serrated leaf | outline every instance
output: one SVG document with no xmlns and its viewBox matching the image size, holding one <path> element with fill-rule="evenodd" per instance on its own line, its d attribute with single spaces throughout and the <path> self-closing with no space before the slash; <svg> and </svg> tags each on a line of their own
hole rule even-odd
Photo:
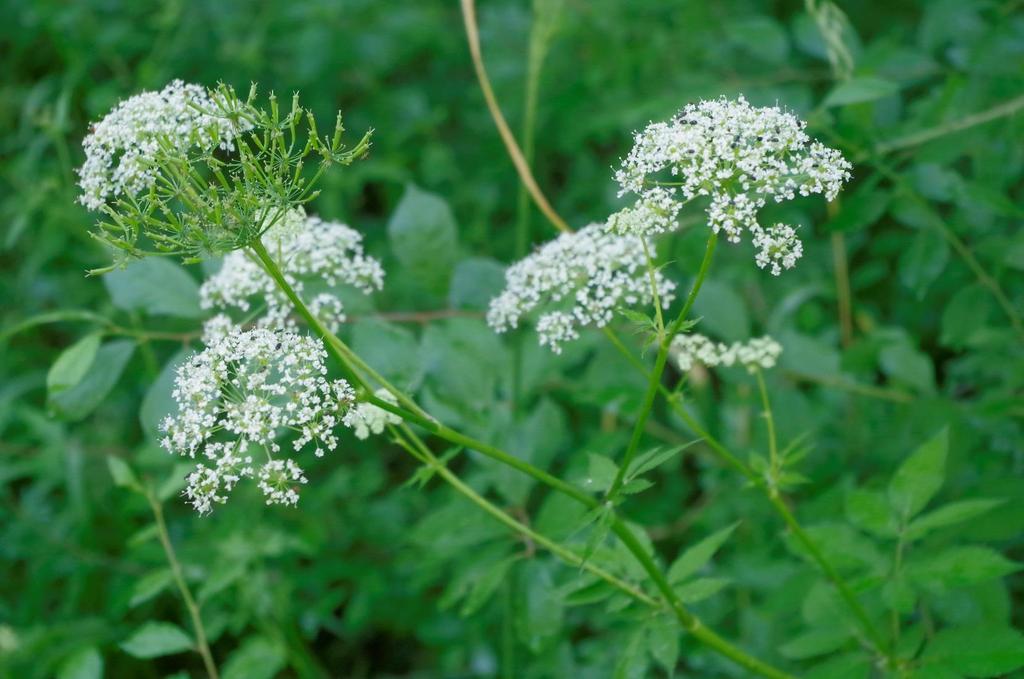
<svg viewBox="0 0 1024 679">
<path fill-rule="evenodd" d="M 925 536 L 931 530 L 952 525 L 966 521 L 981 515 L 1006 502 L 1002 499 L 976 499 L 950 503 L 919 517 L 910 523 L 905 532 L 906 538 L 910 540 L 915 540 Z"/>
<path fill-rule="evenodd" d="M 685 550 L 673 563 L 668 572 L 668 578 L 671 583 L 679 583 L 695 573 L 705 565 L 725 542 L 740 523 L 738 522 L 716 532 Z"/>
<path fill-rule="evenodd" d="M 944 481 L 946 459 L 948 448 L 948 428 L 943 428 L 939 433 L 923 444 L 902 463 L 891 480 L 888 489 L 888 498 L 895 512 L 906 521 L 919 513 L 928 503 L 938 491 Z"/>
<path fill-rule="evenodd" d="M 119 645 L 125 652 L 137 658 L 147 659 L 180 653 L 193 649 L 192 639 L 179 627 L 173 624 L 165 622 L 147 622 L 137 629 Z"/>
<path fill-rule="evenodd" d="M 640 493 L 654 486 L 654 483 L 647 479 L 643 478 L 636 478 L 626 482 L 620 487 L 618 492 L 623 495 L 632 495 Z"/>
<path fill-rule="evenodd" d="M 966 627 L 959 627 L 940 631 L 927 646 L 921 659 L 925 668 L 933 665 L 946 666 L 967 677 L 993 677 L 1005 674 L 1024 666 L 1024 637 L 1018 630 L 998 624 L 984 624 Z M 921 676 L 928 676 L 926 671 Z"/>
</svg>

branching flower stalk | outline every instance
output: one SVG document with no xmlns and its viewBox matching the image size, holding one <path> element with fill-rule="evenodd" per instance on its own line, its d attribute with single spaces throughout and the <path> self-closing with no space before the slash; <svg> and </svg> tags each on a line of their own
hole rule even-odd
<svg viewBox="0 0 1024 679">
<path fill-rule="evenodd" d="M 581 489 L 496 447 L 453 430 L 428 415 L 405 394 L 375 373 L 368 380 L 365 374 L 369 367 L 341 340 L 320 321 L 291 287 L 275 262 L 261 242 L 255 241 L 250 247 L 300 315 L 321 338 L 352 381 L 368 392 L 373 392 L 370 380 L 375 380 L 395 396 L 397 404 L 367 392 L 363 400 L 400 417 L 451 443 L 472 449 L 530 476 L 556 491 L 564 494 L 592 510 L 598 508 L 602 503 Z M 646 572 L 682 627 L 703 643 L 747 669 L 762 676 L 780 678 L 790 676 L 742 651 L 709 629 L 686 608 L 660 568 L 623 520 L 612 511 L 610 528 Z M 693 303 L 689 299 L 683 310 L 688 313 Z M 442 477 L 447 479 L 451 472 L 445 468 Z"/>
</svg>

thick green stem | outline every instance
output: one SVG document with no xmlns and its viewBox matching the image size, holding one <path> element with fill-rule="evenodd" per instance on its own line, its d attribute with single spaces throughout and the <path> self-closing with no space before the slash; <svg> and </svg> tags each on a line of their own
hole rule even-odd
<svg viewBox="0 0 1024 679">
<path fill-rule="evenodd" d="M 607 493 L 607 497 L 612 497 L 620 489 L 630 465 L 637 454 L 646 424 L 658 392 L 672 341 L 681 328 L 695 301 L 708 272 L 717 240 L 717 234 L 712 233 L 708 240 L 703 258 L 697 276 L 681 311 L 666 332 L 661 325 L 660 308 L 658 311 L 659 331 L 663 334 L 659 339 L 658 351 L 653 371 L 648 375 L 648 384 L 640 412 L 634 427 L 630 441 L 615 478 Z M 652 289 L 655 284 L 652 270 Z M 657 304 L 657 293 L 653 292 Z"/>
</svg>

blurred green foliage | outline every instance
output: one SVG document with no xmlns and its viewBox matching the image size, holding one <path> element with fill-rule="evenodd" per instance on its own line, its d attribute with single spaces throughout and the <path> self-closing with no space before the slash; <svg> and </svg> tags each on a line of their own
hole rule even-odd
<svg viewBox="0 0 1024 679">
<path fill-rule="evenodd" d="M 93 219 L 75 203 L 74 172 L 88 126 L 122 98 L 173 80 L 301 92 L 305 103 L 327 119 L 340 107 L 351 131 L 376 128 L 371 158 L 329 176 L 314 210 L 357 227 L 389 270 L 387 288 L 371 304 L 352 299 L 345 335 L 359 353 L 443 420 L 577 481 L 593 474 L 594 455 L 619 458 L 643 390 L 643 380 L 595 333 L 555 358 L 525 334 L 497 338 L 479 316 L 521 244 L 550 238 L 550 226 L 520 207 L 518 185 L 473 76 L 456 3 L 344 0 L 292 3 L 4 0 L 0 99 L 0 564 L 0 674 L 13 677 L 202 676 L 189 625 L 145 498 L 131 489 L 136 473 L 163 505 L 170 534 L 225 677 L 318 676 L 553 677 L 653 676 L 679 668 L 694 677 L 742 676 L 742 672 L 648 614 L 629 609 L 432 481 L 422 490 L 403 485 L 417 467 L 387 440 L 356 442 L 309 466 L 310 483 L 297 510 L 266 509 L 255 493 L 241 492 L 211 517 L 197 518 L 177 498 L 187 468 L 154 445 L 155 421 L 167 410 L 171 367 L 195 341 L 197 269 L 154 272 L 167 294 L 147 290 L 131 269 L 97 280 L 82 272 L 107 263 L 107 254 L 86 233 Z M 770 208 L 767 217 L 802 224 L 806 253 L 798 268 L 776 280 L 751 267 L 749 245 L 723 246 L 697 308 L 702 330 L 729 341 L 768 331 L 785 346 L 781 368 L 768 376 L 780 439 L 806 446 L 794 510 L 888 630 L 891 611 L 904 626 L 891 640 L 916 677 L 996 676 L 1022 664 L 1019 566 L 1024 524 L 1024 346 L 1009 317 L 1024 312 L 1024 114 L 1024 18 L 1019 1 L 846 2 L 832 42 L 800 3 L 623 1 L 543 2 L 481 0 L 479 8 L 484 55 L 502 105 L 516 130 L 531 118 L 536 176 L 560 214 L 576 226 L 603 219 L 618 206 L 609 169 L 631 146 L 630 132 L 700 97 L 743 94 L 754 104 L 783 104 L 810 121 L 811 132 L 855 160 L 855 181 L 829 211 L 811 200 Z M 654 488 L 629 500 L 628 509 L 665 565 L 703 544 L 675 569 L 703 619 L 756 656 L 810 677 L 878 677 L 837 613 L 832 594 L 758 493 L 700 453 L 700 443 L 653 472 Z M 724 370 L 689 383 L 693 414 L 735 451 L 758 452 L 765 435 L 755 383 L 743 372 Z M 475 486 L 550 536 L 572 540 L 583 511 L 514 473 L 468 453 L 451 462 Z M 705 230 L 697 223 L 663 245 L 674 278 L 691 277 L 700 259 Z M 650 426 L 651 442 L 690 439 L 680 421 L 660 405 Z M 536 115 L 523 115 L 530 72 L 537 76 Z M 466 313 L 450 318 L 415 315 L 447 308 Z M 618 564 L 622 554 L 594 556 Z"/>
</svg>

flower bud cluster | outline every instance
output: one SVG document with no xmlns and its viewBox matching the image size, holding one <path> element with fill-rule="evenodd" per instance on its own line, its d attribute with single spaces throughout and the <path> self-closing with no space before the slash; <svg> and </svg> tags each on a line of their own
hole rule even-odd
<svg viewBox="0 0 1024 679">
<path fill-rule="evenodd" d="M 367 295 L 383 287 L 384 272 L 380 262 L 364 253 L 361 234 L 345 225 L 305 215 L 301 208 L 289 211 L 263 235 L 263 242 L 281 269 L 287 281 L 300 296 L 309 286 L 322 290 L 310 296 L 309 308 L 333 333 L 346 318 L 341 300 L 335 292 L 338 285 L 349 285 Z M 292 307 L 288 299 L 259 263 L 243 251 L 235 251 L 225 255 L 222 268 L 200 287 L 200 304 L 205 309 L 235 310 L 248 313 L 254 301 L 267 305 L 265 311 L 256 322 L 257 327 L 295 329 L 295 322 L 289 318 Z M 207 332 L 222 333 L 231 321 L 220 315 L 208 322 Z"/>
<path fill-rule="evenodd" d="M 850 163 L 837 151 L 808 138 L 803 121 L 777 107 L 753 107 L 741 96 L 736 102 L 723 98 L 688 105 L 669 122 L 653 123 L 635 136 L 635 144 L 615 175 L 622 195 L 629 193 L 637 195 L 635 204 L 612 216 L 608 223 L 612 231 L 643 236 L 673 230 L 682 204 L 700 196 L 709 196 L 708 219 L 715 233 L 723 232 L 729 242 L 739 242 L 744 229 L 748 231 L 757 250 L 756 263 L 776 275 L 784 268 L 791 268 L 803 252 L 792 228 L 784 225 L 761 227 L 756 213 L 770 201 L 781 202 L 799 195 L 823 194 L 832 201 L 850 176 Z"/>
<path fill-rule="evenodd" d="M 78 171 L 81 194 L 79 201 L 89 209 L 99 210 L 111 199 L 139 194 L 149 189 L 155 181 L 158 173 L 155 164 L 158 153 L 170 151 L 184 154 L 191 148 L 233 150 L 235 137 L 253 127 L 243 119 L 233 122 L 224 117 L 212 115 L 213 104 L 208 89 L 176 79 L 160 91 L 143 92 L 121 102 L 99 122 L 95 123 L 83 143 L 86 159 Z"/>
<path fill-rule="evenodd" d="M 177 404 L 177 413 L 166 417 L 161 426 L 166 435 L 160 443 L 168 451 L 192 458 L 205 458 L 189 476 L 184 495 L 199 513 L 208 513 L 214 504 L 226 502 L 226 495 L 241 478 L 255 478 L 268 504 L 296 504 L 298 497 L 293 484 L 306 482 L 301 470 L 292 459 L 276 457 L 283 451 L 278 438 L 287 431 L 292 435 L 291 449 L 297 451 L 312 443 L 317 457 L 338 447 L 338 439 L 334 432 L 355 403 L 355 392 L 345 380 L 327 380 L 326 353 L 320 340 L 287 331 L 255 329 L 226 333 L 201 352 L 191 356 L 178 370 L 172 395 Z"/>
<path fill-rule="evenodd" d="M 774 367 L 782 351 L 781 345 L 769 336 L 751 339 L 746 342 L 735 342 L 731 344 L 717 343 L 700 334 L 676 335 L 670 346 L 670 353 L 681 372 L 689 372 L 697 363 L 708 367 L 742 365 L 750 372 L 760 369 L 768 369 Z"/>
<path fill-rule="evenodd" d="M 576 232 L 563 234 L 507 269 L 505 290 L 491 302 L 486 320 L 496 332 L 502 332 L 516 327 L 525 315 L 537 309 L 544 309 L 536 323 L 540 343 L 559 353 L 563 343 L 578 338 L 580 328 L 591 326 L 602 327 L 610 322 L 616 308 L 651 302 L 653 298 L 643 238 L 635 235 L 619 235 L 608 232 L 603 224 L 591 224 Z M 654 277 L 661 303 L 666 308 L 673 298 L 674 284 L 655 271 Z"/>
</svg>

